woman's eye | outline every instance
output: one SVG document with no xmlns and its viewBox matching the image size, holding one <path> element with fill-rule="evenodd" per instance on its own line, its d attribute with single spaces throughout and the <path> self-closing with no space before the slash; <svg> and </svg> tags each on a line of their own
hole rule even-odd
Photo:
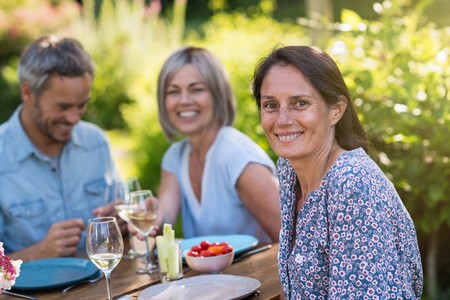
<svg viewBox="0 0 450 300">
<path fill-rule="evenodd" d="M 205 91 L 205 89 L 203 88 L 197 87 L 199 88 L 193 88 L 192 90 L 193 92 L 198 93 Z"/>
<path fill-rule="evenodd" d="M 169 90 L 165 93 L 168 95 L 171 95 L 176 94 L 179 92 L 176 90 Z"/>
<path fill-rule="evenodd" d="M 277 105 L 273 103 L 265 103 L 263 107 L 268 110 L 273 110 L 277 108 Z"/>
<path fill-rule="evenodd" d="M 299 108 L 307 106 L 307 102 L 302 100 L 300 101 L 298 101 L 294 103 L 295 108 L 296 107 L 301 107 Z"/>
</svg>

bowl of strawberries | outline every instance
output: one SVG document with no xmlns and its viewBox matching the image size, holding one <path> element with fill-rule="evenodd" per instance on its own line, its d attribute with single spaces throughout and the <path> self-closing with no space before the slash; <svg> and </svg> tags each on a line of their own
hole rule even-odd
<svg viewBox="0 0 450 300">
<path fill-rule="evenodd" d="M 219 274 L 228 267 L 232 263 L 234 256 L 234 249 L 228 243 L 224 242 L 211 242 L 204 240 L 200 244 L 192 246 L 192 247 L 184 252 L 184 257 L 188 265 L 191 269 L 200 273 L 207 274 Z"/>
</svg>

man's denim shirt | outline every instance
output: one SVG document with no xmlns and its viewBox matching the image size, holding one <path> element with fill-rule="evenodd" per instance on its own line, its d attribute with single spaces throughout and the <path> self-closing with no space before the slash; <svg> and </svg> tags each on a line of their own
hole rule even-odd
<svg viewBox="0 0 450 300">
<path fill-rule="evenodd" d="M 110 199 L 104 199 L 106 183 L 105 176 L 111 170 L 115 170 L 111 157 L 108 142 L 102 130 L 93 124 L 81 121 L 73 128 L 71 140 L 66 143 L 59 159 L 59 165 L 53 160 L 39 151 L 27 136 L 21 124 L 19 116 L 22 106 L 20 106 L 8 121 L 0 126 L 0 241 L 4 242 L 5 253 L 14 252 L 41 241 L 45 236 L 53 223 L 67 219 L 80 218 L 87 224 L 88 219 L 92 218 L 94 209 L 105 204 Z M 85 246 L 85 232 L 78 248 L 82 250 Z"/>
</svg>

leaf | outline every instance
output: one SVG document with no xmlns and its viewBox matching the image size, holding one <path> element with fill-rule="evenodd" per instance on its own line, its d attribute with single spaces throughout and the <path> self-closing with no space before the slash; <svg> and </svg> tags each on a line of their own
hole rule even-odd
<svg viewBox="0 0 450 300">
<path fill-rule="evenodd" d="M 357 27 L 361 22 L 362 24 L 362 18 L 355 12 L 351 10 L 345 9 L 342 10 L 341 18 L 342 22 L 348 24 L 352 25 L 352 28 L 357 28 Z"/>
</svg>

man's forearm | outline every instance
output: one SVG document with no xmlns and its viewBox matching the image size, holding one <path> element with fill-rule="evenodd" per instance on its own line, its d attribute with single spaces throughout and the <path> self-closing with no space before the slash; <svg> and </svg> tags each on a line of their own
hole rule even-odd
<svg viewBox="0 0 450 300">
<path fill-rule="evenodd" d="M 17 260 L 28 261 L 35 260 L 41 258 L 43 258 L 40 253 L 41 253 L 39 249 L 40 248 L 39 244 L 35 244 L 31 246 L 15 252 L 8 254 L 7 254 L 10 259 Z"/>
</svg>

